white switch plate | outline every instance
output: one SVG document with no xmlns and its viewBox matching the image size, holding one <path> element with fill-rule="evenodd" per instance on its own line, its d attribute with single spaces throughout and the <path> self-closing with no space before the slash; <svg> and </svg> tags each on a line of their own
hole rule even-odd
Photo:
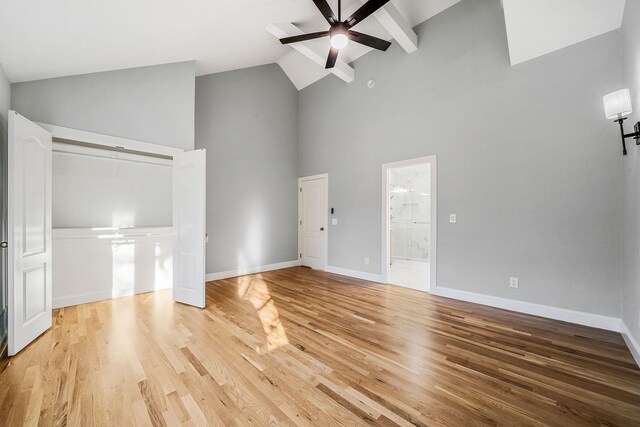
<svg viewBox="0 0 640 427">
<path fill-rule="evenodd" d="M 338 219 L 336 218 L 332 218 L 331 221 L 332 225 L 337 225 L 338 223 Z"/>
<path fill-rule="evenodd" d="M 450 223 L 456 223 L 457 221 L 457 215 L 455 214 L 451 214 L 450 213 L 449 218 Z"/>
<path fill-rule="evenodd" d="M 511 288 L 518 288 L 519 286 L 519 279 L 516 277 L 510 277 L 510 281 L 509 284 Z"/>
<path fill-rule="evenodd" d="M 369 261 L 369 257 L 365 257 L 364 259 L 364 263 L 365 265 L 369 265 L 370 259 Z"/>
</svg>

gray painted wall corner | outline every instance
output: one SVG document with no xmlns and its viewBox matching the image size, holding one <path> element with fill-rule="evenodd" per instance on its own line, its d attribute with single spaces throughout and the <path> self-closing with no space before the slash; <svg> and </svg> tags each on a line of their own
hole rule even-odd
<svg viewBox="0 0 640 427">
<path fill-rule="evenodd" d="M 627 140 L 628 156 L 620 156 L 621 166 L 623 173 L 622 197 L 623 203 L 622 242 L 622 318 L 626 326 L 637 342 L 640 343 L 640 205 L 639 185 L 640 181 L 640 153 L 632 139 Z M 640 19 L 640 1 L 627 1 L 621 33 L 622 55 L 622 83 L 620 88 L 630 88 L 634 111 L 626 122 L 627 132 L 631 132 L 630 127 L 640 119 L 640 29 L 637 24 Z M 612 130 L 612 142 L 615 138 L 619 144 L 619 137 L 614 138 Z M 612 122 L 611 127 L 616 127 Z"/>
<path fill-rule="evenodd" d="M 207 227 L 209 235 L 207 250 L 207 272 L 212 273 L 250 268 L 297 259 L 297 191 L 298 92 L 276 63 L 247 69 L 196 77 L 196 148 L 207 148 Z"/>
</svg>

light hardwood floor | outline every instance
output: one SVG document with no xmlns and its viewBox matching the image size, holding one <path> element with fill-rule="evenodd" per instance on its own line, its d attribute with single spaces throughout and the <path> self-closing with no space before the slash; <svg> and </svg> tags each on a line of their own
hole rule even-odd
<svg viewBox="0 0 640 427">
<path fill-rule="evenodd" d="M 379 285 L 301 268 L 295 268 L 208 283 L 206 310 L 172 303 L 170 290 L 55 310 L 53 328 L 13 359 L 0 375 L 0 425 L 113 425 L 302 425 L 306 426 L 361 425 L 558 425 L 640 425 L 640 372 L 619 334 L 583 327 L 436 297 L 396 287 Z"/>
</svg>

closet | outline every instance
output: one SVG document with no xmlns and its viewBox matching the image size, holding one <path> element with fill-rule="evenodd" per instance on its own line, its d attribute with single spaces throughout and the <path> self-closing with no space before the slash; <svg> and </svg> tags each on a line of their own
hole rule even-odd
<svg viewBox="0 0 640 427">
<path fill-rule="evenodd" d="M 67 140 L 54 137 L 52 161 L 52 270 L 53 308 L 164 289 L 172 288 L 172 156 L 135 153 L 126 150 Z"/>
<path fill-rule="evenodd" d="M 191 151 L 33 122 L 15 112 L 9 111 L 8 183 L 8 196 L 8 353 L 12 356 L 52 326 L 52 309 L 83 303 L 172 288 L 174 301 L 202 308 L 205 304 L 205 208 L 206 152 L 202 150 Z"/>
</svg>

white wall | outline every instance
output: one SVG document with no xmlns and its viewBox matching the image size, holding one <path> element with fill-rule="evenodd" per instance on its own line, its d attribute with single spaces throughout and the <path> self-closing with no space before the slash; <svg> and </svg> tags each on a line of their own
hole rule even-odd
<svg viewBox="0 0 640 427">
<path fill-rule="evenodd" d="M 340 223 L 329 233 L 329 265 L 376 275 L 381 273 L 381 163 L 438 154 L 438 286 L 615 317 L 620 316 L 620 245 L 621 241 L 620 150 L 615 128 L 603 118 L 602 95 L 620 86 L 619 33 L 613 32 L 513 67 L 509 63 L 504 19 L 499 0 L 464 0 L 417 27 L 420 49 L 409 56 L 394 44 L 388 52 L 370 54 L 354 62 L 360 78 L 348 85 L 330 76 L 299 92 L 299 175 L 330 173 L 329 203 Z M 516 290 L 509 287 L 509 276 L 520 277 L 520 287 Z M 457 213 L 457 224 L 448 224 L 448 213 Z M 377 82 L 371 90 L 365 84 L 372 77 Z M 370 265 L 364 265 L 364 257 L 370 257 Z"/>
<path fill-rule="evenodd" d="M 52 208 L 52 220 L 54 228 L 131 227 L 170 227 L 172 223 L 172 170 L 170 161 L 128 154 L 119 154 L 102 150 L 84 150 L 93 155 L 54 151 L 53 159 Z"/>
<path fill-rule="evenodd" d="M 56 308 L 170 288 L 173 280 L 172 241 L 172 228 L 139 228 L 118 231 L 79 229 L 54 229 L 52 244 L 52 271 L 53 307 Z"/>
<path fill-rule="evenodd" d="M 12 108 L 33 121 L 185 149 L 194 149 L 195 65 L 193 61 L 185 62 L 65 77 L 13 84 L 11 102 Z"/>
</svg>

